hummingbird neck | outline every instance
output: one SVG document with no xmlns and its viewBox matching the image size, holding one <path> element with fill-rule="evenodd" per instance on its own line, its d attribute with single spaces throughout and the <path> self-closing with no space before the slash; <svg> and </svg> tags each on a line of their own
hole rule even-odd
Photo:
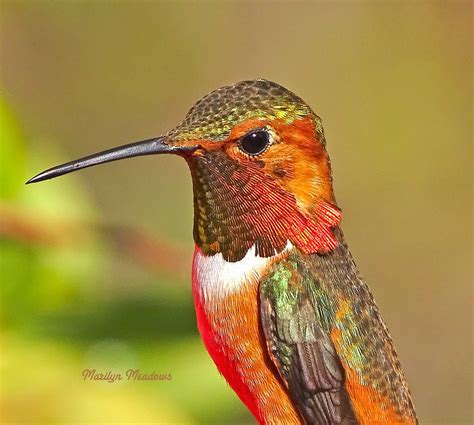
<svg viewBox="0 0 474 425">
<path fill-rule="evenodd" d="M 293 194 L 280 186 L 277 181 L 266 174 L 260 161 L 251 161 L 244 167 L 229 158 L 223 151 L 218 150 L 214 152 L 209 152 L 198 160 L 188 159 L 193 179 L 194 207 L 194 240 L 205 256 L 220 253 L 226 261 L 234 262 L 239 261 L 255 246 L 255 255 L 266 258 L 273 256 L 283 251 L 289 242 L 305 253 L 327 252 L 338 245 L 331 229 L 340 222 L 342 215 L 339 209 L 330 201 L 321 198 L 317 199 L 310 209 L 304 211 Z"/>
</svg>

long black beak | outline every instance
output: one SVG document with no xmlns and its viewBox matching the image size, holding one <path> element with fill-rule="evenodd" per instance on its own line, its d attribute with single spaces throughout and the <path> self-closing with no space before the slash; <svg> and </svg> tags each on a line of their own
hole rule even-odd
<svg viewBox="0 0 474 425">
<path fill-rule="evenodd" d="M 183 154 L 187 152 L 192 152 L 198 148 L 195 146 L 175 146 L 166 144 L 164 137 L 158 137 L 121 146 L 107 150 L 72 161 L 49 169 L 38 174 L 26 182 L 27 184 L 34 183 L 64 175 L 81 169 L 99 164 L 137 156 L 159 154 L 170 153 Z"/>
</svg>

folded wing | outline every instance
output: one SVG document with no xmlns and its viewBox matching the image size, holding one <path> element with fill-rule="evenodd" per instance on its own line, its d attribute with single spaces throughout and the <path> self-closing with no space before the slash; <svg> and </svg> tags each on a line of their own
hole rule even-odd
<svg viewBox="0 0 474 425">
<path fill-rule="evenodd" d="M 294 265 L 289 260 L 279 264 L 262 283 L 260 289 L 260 310 L 262 327 L 270 356 L 287 388 L 301 415 L 307 424 L 329 425 L 338 424 L 358 424 L 357 420 L 351 405 L 348 393 L 345 387 L 345 373 L 335 348 L 321 321 L 321 315 L 324 315 L 324 306 L 318 306 L 321 310 L 317 312 L 317 307 L 313 304 L 306 288 Z"/>
</svg>

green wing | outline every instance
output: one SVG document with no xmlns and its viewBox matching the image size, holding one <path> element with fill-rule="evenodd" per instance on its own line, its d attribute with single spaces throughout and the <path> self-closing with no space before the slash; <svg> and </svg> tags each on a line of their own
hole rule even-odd
<svg viewBox="0 0 474 425">
<path fill-rule="evenodd" d="M 295 257 L 290 256 L 288 260 L 279 261 L 260 285 L 260 308 L 261 322 L 270 356 L 287 388 L 301 415 L 307 424 L 331 425 L 336 424 L 358 424 L 345 386 L 345 373 L 335 348 L 326 330 L 324 305 L 314 306 L 314 291 L 318 290 L 318 285 L 301 266 Z"/>
</svg>

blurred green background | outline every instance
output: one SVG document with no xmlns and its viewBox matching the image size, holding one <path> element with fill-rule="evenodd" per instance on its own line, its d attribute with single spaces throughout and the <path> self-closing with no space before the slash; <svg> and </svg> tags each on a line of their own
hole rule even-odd
<svg viewBox="0 0 474 425">
<path fill-rule="evenodd" d="M 274 80 L 301 95 L 323 119 L 334 172 L 336 196 L 344 214 L 343 227 L 355 257 L 372 290 L 395 340 L 422 424 L 472 424 L 471 183 L 471 109 L 472 93 L 471 2 L 336 1 L 312 2 L 4 1 L 0 1 L 1 60 L 0 245 L 1 253 L 0 374 L 2 423 L 60 424 L 85 423 L 253 424 L 253 420 L 215 369 L 197 334 L 190 285 L 192 246 L 192 186 L 185 162 L 177 158 L 145 157 L 109 164 L 26 188 L 23 181 L 49 166 L 120 144 L 162 134 L 178 122 L 197 99 L 214 88 L 240 80 L 260 77 Z M 144 372 L 171 373 L 172 381 L 106 383 L 81 380 L 84 368 L 118 371 L 139 367 Z"/>
</svg>

